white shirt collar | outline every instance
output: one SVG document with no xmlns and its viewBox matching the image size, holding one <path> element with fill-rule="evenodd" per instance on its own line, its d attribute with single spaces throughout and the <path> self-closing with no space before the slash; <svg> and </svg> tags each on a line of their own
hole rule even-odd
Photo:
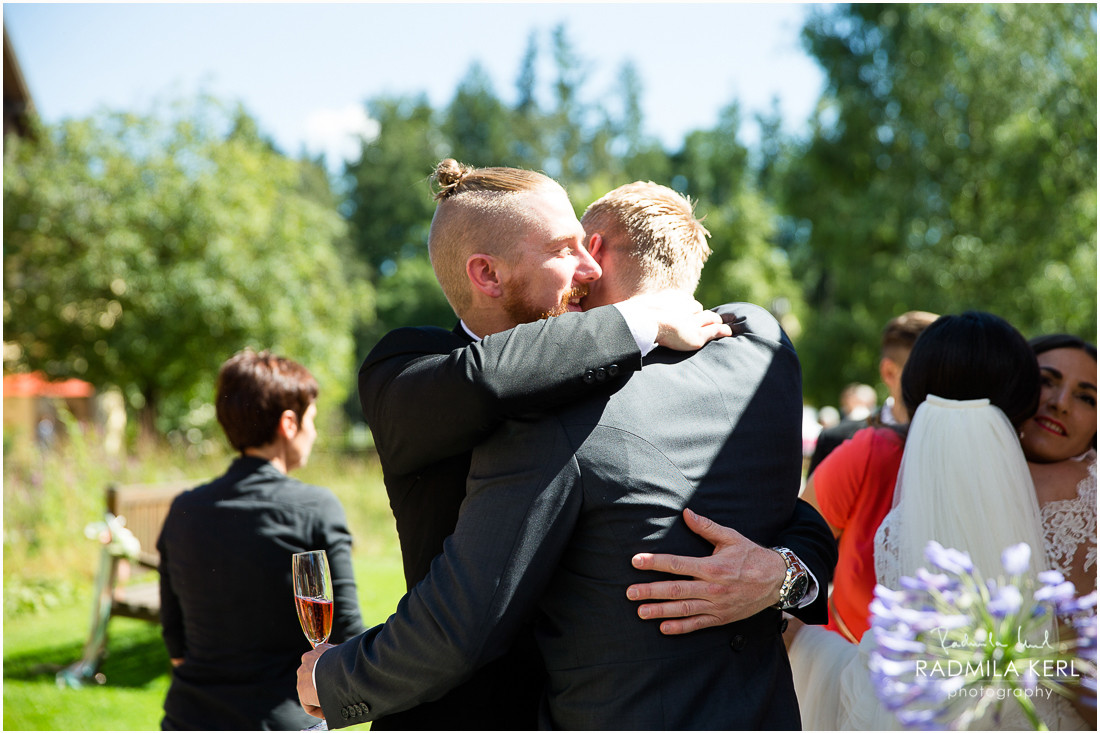
<svg viewBox="0 0 1100 733">
<path fill-rule="evenodd" d="M 464 321 L 460 319 L 460 325 L 465 332 L 472 338 L 474 342 L 479 342 L 481 339 L 481 337 L 477 336 L 467 325 Z"/>
<path fill-rule="evenodd" d="M 885 425 L 900 425 L 900 423 L 895 419 L 892 408 L 894 403 L 893 397 L 891 396 L 886 399 L 880 411 L 880 421 Z"/>
</svg>

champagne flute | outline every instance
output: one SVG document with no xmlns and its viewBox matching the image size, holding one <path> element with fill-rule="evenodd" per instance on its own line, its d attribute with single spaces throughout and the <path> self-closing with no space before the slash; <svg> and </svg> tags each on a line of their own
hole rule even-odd
<svg viewBox="0 0 1100 733">
<path fill-rule="evenodd" d="M 292 556 L 292 573 L 296 608 L 303 631 L 313 647 L 326 641 L 330 635 L 333 615 L 333 599 L 331 579 L 326 551 L 316 551 L 297 553 Z"/>
<path fill-rule="evenodd" d="M 304 634 L 314 648 L 327 640 L 331 632 L 333 613 L 333 598 L 331 578 L 326 552 L 322 550 L 292 554 L 292 578 L 297 612 Z M 311 731 L 328 731 L 327 723 L 323 718 L 318 724 L 304 730 Z"/>
</svg>

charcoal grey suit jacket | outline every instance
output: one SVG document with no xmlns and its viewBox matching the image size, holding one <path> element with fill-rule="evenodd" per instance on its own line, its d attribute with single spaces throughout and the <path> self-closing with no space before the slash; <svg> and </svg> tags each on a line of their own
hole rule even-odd
<svg viewBox="0 0 1100 733">
<path fill-rule="evenodd" d="M 598 386 L 642 367 L 641 355 L 627 325 L 616 307 L 606 306 L 583 313 L 569 313 L 490 335 L 477 344 L 458 324 L 452 332 L 433 327 L 403 328 L 388 333 L 370 352 L 359 372 L 359 397 L 374 438 L 398 532 L 407 587 L 411 589 L 428 574 L 432 559 L 442 552 L 445 539 L 454 531 L 466 489 L 472 447 L 486 439 L 508 415 L 550 408 L 592 393 Z M 547 676 L 530 625 L 516 636 L 510 648 L 445 695 L 372 721 L 372 730 L 525 730 L 537 727 L 539 703 Z"/>
<path fill-rule="evenodd" d="M 769 609 L 741 622 L 677 637 L 662 636 L 656 623 L 641 621 L 624 591 L 629 584 L 655 578 L 630 567 L 630 557 L 639 551 L 705 555 L 713 548 L 686 528 L 680 514 L 685 506 L 735 528 L 757 543 L 770 546 L 795 517 L 801 465 L 801 389 L 799 365 L 792 345 L 773 318 L 757 306 L 738 304 L 717 309 L 736 321 L 740 336 L 714 341 L 696 353 L 655 350 L 642 371 L 550 416 L 509 420 L 473 453 L 467 494 L 455 532 L 425 578 L 401 602 L 395 615 L 384 625 L 322 655 L 315 670 L 319 699 L 331 727 L 358 723 L 439 697 L 505 649 L 515 633 L 532 617 L 549 676 L 542 716 L 545 726 L 590 729 L 681 729 L 798 728 L 799 719 L 777 611 Z M 819 602 L 799 615 L 819 623 L 836 545 L 819 535 L 794 550 L 815 572 L 822 587 Z"/>
</svg>

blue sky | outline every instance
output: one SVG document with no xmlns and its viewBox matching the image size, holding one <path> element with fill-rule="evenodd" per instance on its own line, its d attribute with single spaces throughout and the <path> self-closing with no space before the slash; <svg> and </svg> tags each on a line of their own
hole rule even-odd
<svg viewBox="0 0 1100 733">
<path fill-rule="evenodd" d="M 263 128 L 291 155 L 305 149 L 339 158 L 356 149 L 352 132 L 371 133 L 371 123 L 361 110 L 364 100 L 382 93 L 424 93 L 439 108 L 450 100 L 458 83 L 475 59 L 489 72 L 498 95 L 511 102 L 516 78 L 529 35 L 535 31 L 544 53 L 543 85 L 548 83 L 550 29 L 562 23 L 588 70 L 588 94 L 611 91 L 622 63 L 632 60 L 641 75 L 646 129 L 671 148 L 689 130 L 714 126 L 720 109 L 737 99 L 748 121 L 754 112 L 767 112 L 776 97 L 788 131 L 801 131 L 820 93 L 824 75 L 800 47 L 799 32 L 810 5 L 705 3 L 509 4 L 109 4 L 4 3 L 4 22 L 40 115 L 48 122 L 87 115 L 103 107 L 148 112 L 156 100 L 169 101 L 205 90 L 227 101 L 242 101 Z M 747 121 L 740 136 L 748 144 L 756 140 L 755 126 Z"/>
</svg>

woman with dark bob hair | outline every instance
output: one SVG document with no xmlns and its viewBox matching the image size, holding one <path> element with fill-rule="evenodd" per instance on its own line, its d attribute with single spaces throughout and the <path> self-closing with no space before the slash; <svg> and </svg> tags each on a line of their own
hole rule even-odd
<svg viewBox="0 0 1100 733">
<path fill-rule="evenodd" d="M 315 439 L 317 382 L 304 366 L 269 353 L 246 350 L 230 358 L 220 369 L 215 413 L 232 446 L 240 453 L 223 476 L 180 495 L 173 503 L 159 538 L 162 631 L 173 667 L 162 726 L 165 730 L 302 730 L 318 722 L 303 711 L 296 692 L 296 671 L 302 654 L 311 649 L 296 615 L 291 574 L 291 554 L 324 549 L 329 557 L 334 596 L 333 642 L 341 642 L 363 631 L 351 562 L 351 538 L 341 503 L 329 490 L 292 479 L 287 474 L 307 462 Z"/>
<path fill-rule="evenodd" d="M 905 366 L 902 377 L 902 396 L 910 415 L 915 415 L 917 409 L 929 394 L 953 400 L 987 399 L 1004 413 L 1013 426 L 1019 426 L 1035 413 L 1039 397 L 1039 370 L 1033 351 L 1021 334 L 1005 320 L 986 312 L 969 311 L 962 314 L 940 317 L 921 334 Z"/>
</svg>

